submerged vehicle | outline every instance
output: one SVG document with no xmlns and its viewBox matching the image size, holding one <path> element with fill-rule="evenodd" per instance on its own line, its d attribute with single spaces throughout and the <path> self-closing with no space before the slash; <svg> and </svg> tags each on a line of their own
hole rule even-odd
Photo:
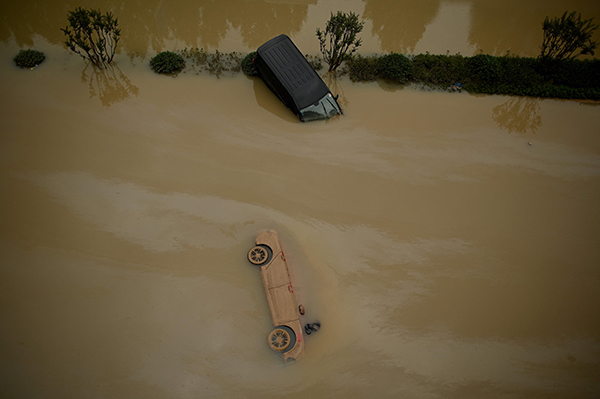
<svg viewBox="0 0 600 399">
<path fill-rule="evenodd" d="M 304 122 L 314 120 L 327 119 L 343 113 L 334 96 L 318 74 L 308 62 L 304 56 L 287 35 L 282 34 L 266 42 L 257 49 L 257 55 L 254 60 L 255 67 L 259 75 L 272 92 L 276 94 L 282 102 Z"/>
<path fill-rule="evenodd" d="M 255 246 L 248 251 L 248 260 L 254 265 L 260 266 L 260 271 L 269 307 L 274 328 L 268 336 L 267 340 L 271 349 L 282 353 L 284 360 L 291 358 L 296 360 L 303 353 L 304 347 L 303 331 L 300 316 L 304 314 L 304 309 L 302 305 L 298 306 L 286 261 L 277 232 L 272 230 L 260 232 L 255 239 Z"/>
</svg>

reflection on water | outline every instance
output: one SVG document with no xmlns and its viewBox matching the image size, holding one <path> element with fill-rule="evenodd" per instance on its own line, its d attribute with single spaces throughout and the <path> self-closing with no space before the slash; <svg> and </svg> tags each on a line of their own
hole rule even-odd
<svg viewBox="0 0 600 399">
<path fill-rule="evenodd" d="M 435 19 L 427 26 L 422 36 L 413 49 L 413 53 L 424 53 L 429 52 L 435 54 L 440 54 L 449 53 L 453 54 L 460 53 L 466 56 L 471 56 L 474 52 L 473 46 L 469 44 L 469 34 L 471 30 L 472 12 L 471 4 L 467 3 L 459 3 L 445 1 L 441 2 Z"/>
<path fill-rule="evenodd" d="M 372 21 L 373 26 L 373 30 L 372 34 L 378 36 L 380 40 L 382 50 L 389 52 L 406 53 L 412 53 L 425 31 L 426 27 L 435 17 L 439 8 L 439 0 L 429 0 L 397 2 L 393 6 L 389 0 L 365 0 L 365 7 L 363 17 Z"/>
<path fill-rule="evenodd" d="M 600 15 L 600 2 L 585 0 L 555 1 L 534 1 L 510 0 L 504 1 L 472 0 L 473 10 L 472 27 L 470 35 L 470 43 L 487 54 L 504 55 L 508 51 L 513 54 L 528 56 L 538 56 L 542 40 L 542 33 L 541 24 L 546 16 L 561 16 L 566 10 L 577 10 L 586 18 L 596 17 L 596 21 Z M 594 40 L 600 40 L 600 32 L 596 31 Z"/>
<path fill-rule="evenodd" d="M 217 48 L 223 51 L 252 51 L 269 39 L 283 33 L 293 37 L 294 41 L 306 47 L 305 52 L 317 53 L 318 43 L 314 34 L 316 27 L 323 27 L 331 11 L 353 11 L 361 14 L 371 28 L 363 30 L 364 45 L 360 50 L 365 53 L 382 52 L 416 53 L 428 51 L 432 53 L 459 52 L 467 56 L 479 50 L 500 56 L 508 51 L 515 55 L 537 56 L 542 38 L 541 23 L 546 16 L 557 16 L 568 10 L 577 10 L 587 18 L 600 16 L 600 3 L 586 0 L 528 1 L 510 0 L 501 2 L 489 0 L 351 0 L 334 5 L 324 0 L 230 0 L 226 1 L 210 0 L 169 2 L 153 0 L 143 2 L 106 0 L 81 0 L 78 5 L 113 12 L 118 18 L 122 30 L 120 51 L 132 57 L 145 55 L 149 52 L 197 47 L 211 50 Z M 54 44 L 62 44 L 64 38 L 60 29 L 67 24 L 66 15 L 73 5 L 60 0 L 45 1 L 24 0 L 19 2 L 3 2 L 0 6 L 0 41 L 7 41 L 13 36 L 19 46 L 32 46 L 36 34 Z M 600 30 L 594 34 L 595 40 L 600 40 Z"/>
<path fill-rule="evenodd" d="M 259 1 L 235 0 L 231 1 L 211 0 L 201 2 L 200 9 L 201 20 L 199 32 L 203 45 L 211 47 L 218 47 L 228 29 L 234 29 L 239 30 L 246 46 L 251 49 L 256 48 L 271 38 L 283 33 L 291 36 L 300 30 L 307 15 L 309 5 L 315 5 L 318 0 L 278 1 Z"/>
<path fill-rule="evenodd" d="M 322 76 L 323 81 L 324 81 L 334 96 L 339 95 L 337 101 L 341 107 L 343 112 L 345 107 L 348 105 L 348 100 L 345 95 L 344 86 L 342 83 L 341 78 L 335 73 L 329 72 Z"/>
<path fill-rule="evenodd" d="M 292 35 L 300 30 L 307 15 L 309 5 L 316 4 L 316 0 L 301 0 L 292 2 L 233 0 L 224 1 L 216 0 L 203 0 L 196 2 L 166 2 L 159 0 L 152 0 L 143 2 L 102 0 L 98 1 L 82 0 L 77 5 L 85 7 L 98 8 L 102 11 L 112 11 L 119 20 L 121 31 L 120 51 L 125 50 L 130 57 L 144 54 L 150 50 L 157 52 L 164 50 L 168 44 L 182 47 L 217 48 L 230 30 L 239 31 L 246 47 L 253 49 L 269 39 L 283 33 Z M 67 12 L 72 7 L 63 1 L 24 1 L 22 2 L 3 2 L 0 8 L 1 23 L 0 32 L 0 40 L 5 41 L 13 37 L 20 46 L 29 46 L 33 44 L 33 36 L 37 34 L 54 44 L 60 44 L 65 40 L 60 29 L 67 25 Z M 239 51 L 241 43 L 236 43 Z"/>
<path fill-rule="evenodd" d="M 139 92 L 139 88 L 132 84 L 128 77 L 123 73 L 119 67 L 115 64 L 110 65 L 105 68 L 99 68 L 89 63 L 85 63 L 87 64 L 81 75 L 81 82 L 88 84 L 91 99 L 97 95 L 104 107 L 108 107 L 115 103 L 122 101 L 132 96 L 137 96 Z"/>
<path fill-rule="evenodd" d="M 520 133 L 536 133 L 538 129 L 542 126 L 542 118 L 540 114 L 540 99 L 529 97 L 510 97 L 506 102 L 493 108 L 492 112 L 493 118 L 500 128 L 504 129 L 511 133 L 515 132 Z"/>
</svg>

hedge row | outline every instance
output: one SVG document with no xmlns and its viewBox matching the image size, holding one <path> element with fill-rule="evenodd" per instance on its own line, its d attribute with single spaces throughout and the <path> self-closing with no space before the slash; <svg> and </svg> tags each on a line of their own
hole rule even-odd
<svg viewBox="0 0 600 399">
<path fill-rule="evenodd" d="M 570 99 L 587 99 L 600 100 L 600 59 L 559 61 L 552 64 L 544 63 L 536 58 L 512 56 L 508 55 L 499 57 L 482 54 L 474 56 L 421 54 L 408 56 L 393 53 L 380 56 L 365 57 L 358 55 L 346 62 L 345 70 L 352 81 L 371 81 L 383 79 L 400 84 L 414 83 L 435 88 L 461 87 L 472 93 L 510 95 Z M 227 71 L 235 74 L 242 70 L 248 75 L 255 76 L 256 72 L 252 61 L 257 52 L 252 52 L 246 55 L 239 53 L 221 53 L 217 51 L 213 54 L 197 48 L 174 53 L 166 51 L 159 54 L 151 59 L 150 64 L 153 70 L 158 73 L 172 73 L 182 70 L 186 65 L 184 57 L 200 68 L 218 76 Z M 19 67 L 33 68 L 45 60 L 43 53 L 32 50 L 21 50 L 14 60 Z M 317 71 L 323 67 L 319 57 L 306 55 L 310 63 Z"/>
<path fill-rule="evenodd" d="M 472 93 L 493 94 L 579 99 L 600 99 L 600 60 L 574 60 L 557 62 L 553 64 L 543 63 L 538 58 L 521 57 L 508 55 L 499 57 L 481 54 L 471 57 L 464 57 L 460 55 L 441 55 L 423 54 L 408 56 L 393 53 L 388 55 L 367 57 L 357 56 L 347 62 L 346 69 L 352 81 L 369 81 L 384 79 L 401 84 L 415 83 L 438 88 L 448 88 L 460 83 L 464 89 Z"/>
</svg>

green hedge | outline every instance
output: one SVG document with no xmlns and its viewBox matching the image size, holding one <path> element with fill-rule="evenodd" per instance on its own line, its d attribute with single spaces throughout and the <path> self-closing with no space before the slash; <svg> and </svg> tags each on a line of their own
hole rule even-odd
<svg viewBox="0 0 600 399">
<path fill-rule="evenodd" d="M 414 65 L 414 72 L 413 81 L 427 84 L 435 86 L 449 86 L 457 82 L 464 82 L 464 77 L 468 75 L 466 68 L 465 58 L 459 55 L 448 56 L 427 54 L 420 54 L 411 58 Z"/>
<path fill-rule="evenodd" d="M 393 53 L 388 55 L 367 57 L 357 56 L 347 62 L 346 69 L 352 81 L 369 81 L 384 79 L 401 84 L 414 83 L 440 88 L 448 88 L 457 83 L 461 83 L 465 90 L 473 93 L 514 95 L 571 99 L 600 99 L 600 60 L 574 60 L 558 62 L 550 66 L 542 64 L 537 58 L 510 56 L 510 55 L 498 57 L 481 54 L 471 57 L 464 57 L 460 55 L 443 55 L 421 54 L 413 56 L 405 56 Z"/>
</svg>

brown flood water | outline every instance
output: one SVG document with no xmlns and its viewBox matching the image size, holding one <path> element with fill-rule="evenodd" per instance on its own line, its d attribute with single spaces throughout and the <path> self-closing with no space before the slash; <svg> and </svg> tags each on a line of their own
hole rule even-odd
<svg viewBox="0 0 600 399">
<path fill-rule="evenodd" d="M 263 398 L 267 397 L 316 398 L 594 398 L 600 396 L 600 106 L 580 102 L 422 91 L 379 83 L 355 84 L 346 79 L 325 79 L 340 97 L 346 115 L 331 121 L 302 124 L 257 80 L 242 76 L 217 78 L 188 72 L 172 78 L 151 73 L 147 62 L 157 51 L 194 46 L 246 52 L 279 33 L 288 33 L 305 53 L 318 53 L 314 29 L 325 24 L 331 10 L 352 10 L 365 16 L 364 52 L 449 52 L 537 55 L 543 17 L 577 9 L 587 17 L 600 17 L 600 4 L 590 1 L 307 1 L 79 2 L 115 11 L 124 30 L 116 66 L 105 72 L 95 71 L 60 45 L 69 4 L 62 2 L 7 2 L 0 6 L 0 222 L 0 396 L 8 398 Z M 303 359 L 286 364 L 265 343 L 271 324 L 259 272 L 244 259 L 257 231 L 273 228 L 280 232 L 297 291 L 307 310 L 306 321 L 320 320 L 324 328 L 308 338 Z M 21 47 L 44 50 L 48 60 L 34 71 L 17 69 L 11 60 Z"/>
</svg>

